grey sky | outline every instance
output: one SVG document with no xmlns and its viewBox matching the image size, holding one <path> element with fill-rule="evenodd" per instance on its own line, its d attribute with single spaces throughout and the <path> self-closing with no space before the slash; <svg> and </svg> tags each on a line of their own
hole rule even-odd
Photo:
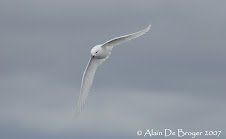
<svg viewBox="0 0 226 139">
<path fill-rule="evenodd" d="M 222 130 L 224 135 L 226 131 L 225 126 L 226 86 L 226 14 L 225 1 L 197 1 L 193 0 L 181 1 L 127 1 L 108 1 L 100 0 L 96 1 L 46 0 L 33 1 L 25 0 L 18 1 L 14 0 L 1 0 L 0 5 L 0 116 L 0 138 L 79 138 L 106 138 L 136 138 L 136 130 L 150 128 L 159 129 L 170 128 L 174 129 L 181 128 L 193 130 Z M 111 56 L 97 71 L 87 104 L 84 111 L 78 119 L 74 119 L 74 109 L 78 98 L 82 74 L 88 61 L 92 47 L 115 37 L 138 31 L 151 23 L 152 25 L 150 32 L 143 36 L 114 48 Z"/>
</svg>

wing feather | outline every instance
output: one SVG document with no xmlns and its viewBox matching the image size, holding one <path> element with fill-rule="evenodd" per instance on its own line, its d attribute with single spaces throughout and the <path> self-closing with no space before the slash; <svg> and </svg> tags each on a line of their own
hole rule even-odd
<svg viewBox="0 0 226 139">
<path fill-rule="evenodd" d="M 106 42 L 102 45 L 102 47 L 106 47 L 107 48 L 111 51 L 113 47 L 122 43 L 130 40 L 141 36 L 145 34 L 147 32 L 148 32 L 151 26 L 150 24 L 149 26 L 142 30 L 135 33 L 133 33 L 131 34 L 118 37 L 117 37 Z"/>
<path fill-rule="evenodd" d="M 95 74 L 96 71 L 98 67 L 98 66 L 103 62 L 99 60 L 91 57 L 87 66 L 83 74 L 82 82 L 81 85 L 80 94 L 78 102 L 76 109 L 76 116 L 81 112 L 83 108 L 85 103 L 88 96 L 88 94 L 92 85 Z"/>
</svg>

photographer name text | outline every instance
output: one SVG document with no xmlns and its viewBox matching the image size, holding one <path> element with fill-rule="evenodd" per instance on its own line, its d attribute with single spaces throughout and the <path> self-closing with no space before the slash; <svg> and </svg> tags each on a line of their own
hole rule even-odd
<svg viewBox="0 0 226 139">
<path fill-rule="evenodd" d="M 182 129 L 173 130 L 169 129 L 160 130 L 148 129 L 144 131 L 138 130 L 137 133 L 138 136 L 149 137 L 159 136 L 166 137 L 174 136 L 181 137 L 190 136 L 191 138 L 195 138 L 199 136 L 212 136 L 219 137 L 221 133 L 221 131 L 215 130 L 216 131 L 212 130 L 214 131 L 209 130 L 207 131 L 208 130 L 202 131 L 186 131 Z"/>
</svg>

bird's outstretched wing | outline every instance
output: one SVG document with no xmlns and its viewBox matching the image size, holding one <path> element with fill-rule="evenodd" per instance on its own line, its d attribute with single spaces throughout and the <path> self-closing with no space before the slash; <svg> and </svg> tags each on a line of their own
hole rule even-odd
<svg viewBox="0 0 226 139">
<path fill-rule="evenodd" d="M 98 66 L 100 65 L 102 61 L 98 59 L 93 58 L 91 57 L 87 66 L 83 74 L 82 82 L 81 85 L 80 94 L 78 102 L 76 109 L 76 116 L 81 112 L 83 108 L 87 98 L 89 92 L 92 85 L 95 74 L 96 71 Z"/>
<path fill-rule="evenodd" d="M 96 71 L 99 65 L 109 57 L 110 53 L 109 54 L 106 58 L 102 59 L 98 59 L 94 58 L 91 57 L 83 75 L 81 87 L 80 94 L 78 102 L 76 109 L 76 115 L 78 115 L 82 110 L 86 101 L 88 94 L 92 85 L 95 74 Z M 123 36 L 115 38 L 104 43 L 101 47 L 106 47 L 111 53 L 112 48 L 115 46 L 127 41 L 141 36 L 147 32 L 148 32 L 151 26 L 150 24 L 148 27 L 138 32 Z"/>
<path fill-rule="evenodd" d="M 102 45 L 102 47 L 106 47 L 107 48 L 111 51 L 113 47 L 129 40 L 139 37 L 143 35 L 147 32 L 148 32 L 151 26 L 150 24 L 149 26 L 142 30 L 135 33 L 133 33 L 131 34 L 118 37 L 117 37 L 106 42 Z"/>
</svg>

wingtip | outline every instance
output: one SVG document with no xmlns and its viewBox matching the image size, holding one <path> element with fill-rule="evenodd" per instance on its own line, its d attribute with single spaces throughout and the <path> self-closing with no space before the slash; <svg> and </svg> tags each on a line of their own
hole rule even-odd
<svg viewBox="0 0 226 139">
<path fill-rule="evenodd" d="M 147 26 L 148 30 L 151 28 L 151 24 L 149 24 L 148 28 Z"/>
<path fill-rule="evenodd" d="M 151 24 L 149 24 L 148 27 L 145 28 L 144 31 L 147 32 L 150 30 L 151 26 Z"/>
<path fill-rule="evenodd" d="M 76 119 L 80 114 L 81 110 L 76 109 L 75 115 Z"/>
</svg>

